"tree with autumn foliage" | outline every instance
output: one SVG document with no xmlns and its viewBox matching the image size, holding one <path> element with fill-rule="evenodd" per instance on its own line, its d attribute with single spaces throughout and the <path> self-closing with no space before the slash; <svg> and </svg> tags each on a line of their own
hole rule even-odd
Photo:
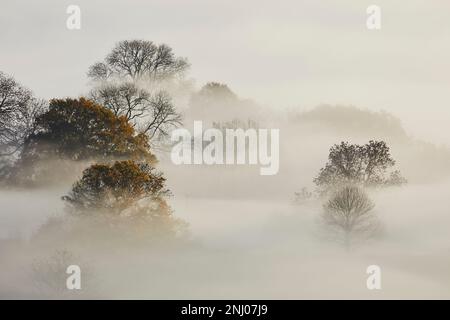
<svg viewBox="0 0 450 320">
<path fill-rule="evenodd" d="M 342 243 L 348 248 L 351 246 L 352 242 L 366 240 L 373 238 L 381 234 L 382 230 L 382 224 L 373 210 L 375 205 L 366 193 L 363 188 L 353 185 L 347 185 L 340 188 L 332 194 L 330 198 L 323 206 L 322 223 L 332 239 Z"/>
<path fill-rule="evenodd" d="M 78 99 L 56 99 L 51 101 L 47 112 L 37 118 L 36 123 L 38 129 L 36 133 L 28 137 L 25 145 L 24 156 L 32 155 L 38 153 L 45 155 L 56 156 L 73 160 L 120 158 L 134 158 L 155 161 L 154 157 L 149 151 L 148 141 L 144 135 L 138 135 L 124 117 L 119 117 L 104 107 L 84 98 Z"/>
<path fill-rule="evenodd" d="M 82 221 L 89 221 L 89 225 L 96 221 L 99 229 L 121 230 L 125 232 L 140 233 L 145 237 L 158 235 L 173 236 L 182 229 L 184 223 L 174 217 L 166 199 L 170 194 L 169 190 L 165 187 L 165 179 L 161 172 L 156 171 L 150 164 L 131 160 L 117 161 L 111 164 L 95 164 L 84 170 L 82 177 L 74 183 L 72 189 L 63 199 L 71 216 L 83 219 Z"/>
<path fill-rule="evenodd" d="M 164 198 L 170 193 L 165 187 L 165 178 L 150 165 L 147 163 L 140 163 L 130 160 L 117 161 L 112 164 L 95 164 L 84 170 L 82 178 L 74 184 L 70 193 L 63 198 L 69 205 L 71 212 L 78 214 L 90 214 L 95 211 L 100 211 L 110 215 L 120 215 L 130 208 L 136 203 L 140 201 L 151 201 L 160 204 L 165 202 Z"/>
<path fill-rule="evenodd" d="M 134 159 L 153 163 L 157 162 L 155 157 L 150 151 L 147 135 L 136 133 L 133 127 L 125 117 L 116 116 L 112 111 L 85 98 L 77 99 L 55 99 L 50 101 L 48 111 L 37 117 L 35 124 L 36 130 L 26 138 L 23 149 L 13 175 L 14 178 L 28 182 L 36 180 L 46 175 L 49 169 L 47 165 L 56 159 L 59 163 L 66 161 L 106 161 L 116 159 Z"/>
</svg>

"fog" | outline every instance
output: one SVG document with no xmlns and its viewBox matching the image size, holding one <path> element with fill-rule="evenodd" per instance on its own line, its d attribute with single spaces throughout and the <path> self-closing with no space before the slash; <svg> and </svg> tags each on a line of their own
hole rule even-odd
<svg viewBox="0 0 450 320">
<path fill-rule="evenodd" d="M 105 56 L 117 41 L 125 39 L 146 39 L 170 45 L 179 56 L 188 57 L 192 67 L 182 85 L 167 88 L 184 117 L 184 127 L 191 130 L 194 120 L 202 120 L 205 127 L 212 127 L 214 122 L 255 121 L 260 128 L 280 129 L 280 166 L 277 175 L 261 176 L 257 165 L 176 165 L 171 162 L 168 148 L 154 149 L 158 160 L 157 168 L 163 172 L 172 195 L 168 200 L 175 217 L 187 222 L 186 230 L 174 239 L 161 238 L 147 244 L 139 238 L 106 234 L 89 224 L 76 226 L 84 231 L 75 237 L 64 228 L 46 229 L 54 220 L 70 218 L 62 198 L 90 163 L 49 161 L 46 183 L 33 187 L 2 186 L 0 190 L 0 298 L 215 299 L 450 299 L 450 248 L 448 191 L 450 187 L 449 93 L 448 1 L 409 1 L 407 7 L 391 1 L 377 1 L 383 11 L 383 28 L 376 34 L 365 28 L 365 5 L 349 1 L 283 1 L 281 5 L 268 1 L 219 2 L 199 1 L 126 1 L 77 1 L 82 9 L 83 27 L 77 32 L 68 31 L 65 27 L 67 0 L 56 5 L 51 1 L 1 3 L 0 20 L 2 55 L 0 69 L 14 76 L 43 98 L 86 96 L 89 87 L 86 72 L 90 65 Z M 408 180 L 407 185 L 368 190 L 384 229 L 380 237 L 345 248 L 328 238 L 319 221 L 325 199 L 314 196 L 300 203 L 295 201 L 295 193 L 305 187 L 314 192 L 313 180 L 327 161 L 330 147 L 342 141 L 363 144 L 371 140 L 386 140 L 397 167 Z M 233 94 L 196 104 L 200 88 L 210 80 L 227 84 Z M 82 291 L 64 291 L 67 264 L 80 265 L 82 272 Z M 377 265 L 381 268 L 382 290 L 367 290 L 368 265 Z"/>
<path fill-rule="evenodd" d="M 293 299 L 306 298 L 448 298 L 450 292 L 448 270 L 448 213 L 442 198 L 445 192 L 436 192 L 436 187 L 414 187 L 389 194 L 376 195 L 377 210 L 388 229 L 385 237 L 377 242 L 363 245 L 347 252 L 340 246 L 321 241 L 315 224 L 316 206 L 294 207 L 282 202 L 265 201 L 182 199 L 173 202 L 177 213 L 189 220 L 195 243 L 186 247 L 168 249 L 164 252 L 148 249 L 118 248 L 93 253 L 87 248 L 75 250 L 82 259 L 75 261 L 83 267 L 88 264 L 93 269 L 92 276 L 96 283 L 94 287 L 87 285 L 85 296 L 108 298 L 252 298 Z M 30 264 L 36 259 L 52 256 L 52 250 L 43 247 L 41 252 L 23 250 L 12 252 L 2 252 L 2 298 L 21 297 L 48 297 L 35 289 L 30 277 Z M 368 291 L 365 285 L 366 277 L 365 270 L 371 263 L 381 266 L 383 273 L 383 289 L 375 292 Z M 438 186 L 445 190 L 450 184 Z M 43 221 L 36 216 L 34 222 Z"/>
<path fill-rule="evenodd" d="M 415 149 L 421 142 L 408 137 L 402 128 L 394 128 L 390 136 L 374 136 L 370 129 L 356 128 L 343 132 L 337 123 L 331 130 L 322 116 L 319 123 L 300 112 L 298 118 L 308 118 L 306 122 L 280 114 L 269 117 L 272 126 L 281 128 L 280 172 L 273 176 L 260 176 L 258 166 L 216 165 L 175 165 L 161 152 L 158 168 L 164 172 L 173 195 L 169 200 L 175 215 L 188 223 L 189 235 L 173 242 L 151 246 L 128 244 L 116 239 L 100 239 L 106 243 L 98 247 L 85 244 L 93 240 L 80 239 L 68 242 L 34 242 L 33 236 L 50 216 L 64 215 L 64 206 L 60 198 L 69 191 L 73 178 L 64 179 L 57 186 L 26 190 L 2 190 L 0 195 L 1 213 L 2 258 L 1 297 L 64 298 L 221 298 L 271 298 L 275 299 L 346 298 L 368 299 L 395 298 L 448 298 L 450 294 L 448 243 L 448 206 L 445 197 L 450 186 L 450 175 L 443 159 L 448 159 L 448 150 L 436 151 L 434 158 L 418 157 L 423 149 Z M 383 138 L 391 142 L 392 152 L 409 181 L 408 185 L 371 191 L 370 196 L 375 202 L 375 210 L 386 229 L 380 238 L 352 246 L 350 251 L 324 237 L 319 221 L 323 200 L 316 197 L 299 204 L 294 202 L 294 194 L 304 186 L 314 189 L 312 180 L 326 161 L 329 147 L 341 141 L 363 142 L 370 139 Z M 81 295 L 37 290 L 34 267 L 37 261 L 50 261 L 57 250 L 67 250 L 73 254 L 75 262 L 86 269 L 86 285 Z M 369 291 L 366 287 L 366 268 L 374 263 L 382 269 L 382 290 Z M 387 125 L 375 114 L 354 107 L 344 122 L 357 123 L 358 117 L 372 117 L 372 123 L 380 121 L 379 126 Z"/>
</svg>

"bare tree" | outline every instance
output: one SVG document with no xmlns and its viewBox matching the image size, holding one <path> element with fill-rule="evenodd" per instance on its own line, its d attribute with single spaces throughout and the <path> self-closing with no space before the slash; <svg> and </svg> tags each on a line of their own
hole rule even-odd
<svg viewBox="0 0 450 320">
<path fill-rule="evenodd" d="M 124 83 L 106 83 L 91 91 L 91 98 L 98 103 L 108 108 L 117 116 L 124 116 L 129 122 L 143 116 L 146 110 L 150 109 L 151 95 L 145 90 L 137 88 L 137 85 L 131 82 Z"/>
<path fill-rule="evenodd" d="M 18 152 L 23 145 L 25 138 L 33 132 L 35 128 L 35 121 L 36 117 L 43 113 L 46 108 L 46 104 L 43 100 L 39 100 L 35 98 L 30 90 L 20 85 L 17 81 L 1 72 L 0 73 L 0 157 L 5 157 L 12 156 Z"/>
<path fill-rule="evenodd" d="M 309 191 L 307 187 L 303 187 L 300 192 L 295 192 L 294 195 L 294 203 L 297 204 L 302 204 L 311 199 L 312 199 L 313 195 L 313 193 Z"/>
<path fill-rule="evenodd" d="M 168 135 L 170 128 L 180 126 L 183 119 L 174 106 L 168 93 L 162 90 L 156 91 L 157 81 L 164 80 L 182 74 L 189 66 L 186 59 L 175 57 L 171 48 L 163 44 L 157 45 L 150 41 L 137 40 L 122 41 L 117 44 L 103 62 L 97 63 L 90 67 L 88 75 L 94 82 L 94 88 L 91 92 L 91 98 L 96 102 L 110 109 L 118 116 L 123 116 L 132 123 L 137 131 L 147 134 L 153 144 L 160 141 Z"/>
<path fill-rule="evenodd" d="M 324 206 L 324 211 L 322 215 L 322 220 L 326 228 L 336 240 L 341 241 L 348 249 L 352 242 L 357 239 L 362 240 L 371 238 L 379 233 L 381 225 L 377 217 L 373 212 L 374 204 L 360 187 L 352 185 L 347 185 L 336 191 Z"/>
<path fill-rule="evenodd" d="M 164 91 L 160 91 L 153 95 L 146 90 L 138 87 L 137 83 L 129 82 L 123 83 L 107 83 L 91 91 L 91 98 L 96 102 L 110 109 L 117 116 L 124 116 L 135 128 L 140 133 L 144 133 L 152 140 L 158 140 L 167 136 L 170 128 L 176 127 L 182 124 L 182 116 L 178 113 L 173 104 L 170 95 Z"/>
<path fill-rule="evenodd" d="M 114 77 L 122 79 L 126 78 L 134 80 L 146 78 L 153 80 L 165 79 L 182 73 L 190 66 L 185 58 L 176 57 L 171 48 L 164 44 L 157 45 L 150 41 L 140 40 L 126 40 L 118 43 L 108 55 L 103 62 L 96 63 L 89 68 L 88 76 L 94 80 L 108 80 L 108 78 Z"/>
</svg>

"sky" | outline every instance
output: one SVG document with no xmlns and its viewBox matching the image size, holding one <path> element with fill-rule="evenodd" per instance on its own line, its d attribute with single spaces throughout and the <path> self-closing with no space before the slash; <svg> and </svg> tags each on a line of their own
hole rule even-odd
<svg viewBox="0 0 450 320">
<path fill-rule="evenodd" d="M 104 58 L 117 41 L 128 39 L 144 39 L 170 45 L 177 55 L 188 58 L 192 66 L 188 77 L 194 79 L 197 87 L 209 81 L 226 82 L 239 96 L 252 99 L 264 106 L 277 109 L 309 109 L 320 103 L 353 105 L 363 108 L 388 111 L 401 118 L 407 131 L 417 137 L 428 141 L 450 145 L 448 122 L 450 118 L 450 41 L 449 1 L 443 0 L 425 1 L 413 0 L 407 2 L 387 0 L 369 1 L 328 0 L 286 1 L 249 0 L 245 1 L 171 0 L 134 0 L 120 1 L 50 0 L 30 1 L 16 0 L 12 1 L 0 0 L 0 70 L 13 76 L 41 97 L 46 98 L 83 95 L 88 89 L 87 70 L 90 65 Z M 381 8 L 381 30 L 368 30 L 366 26 L 367 7 L 374 4 Z M 81 30 L 67 30 L 66 23 L 68 16 L 66 10 L 69 5 L 78 5 L 81 10 Z"/>
</svg>

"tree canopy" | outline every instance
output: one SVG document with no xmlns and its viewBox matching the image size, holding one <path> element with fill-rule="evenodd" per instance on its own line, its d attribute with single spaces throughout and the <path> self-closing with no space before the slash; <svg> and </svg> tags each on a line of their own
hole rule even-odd
<svg viewBox="0 0 450 320">
<path fill-rule="evenodd" d="M 371 141 L 364 145 L 350 144 L 347 142 L 342 142 L 333 146 L 330 150 L 328 160 L 325 166 L 321 169 L 319 174 L 314 180 L 315 184 L 323 191 L 343 184 L 352 183 L 368 186 L 400 185 L 406 182 L 398 170 L 390 170 L 395 166 L 395 162 L 390 153 L 390 149 L 384 141 Z"/>
<path fill-rule="evenodd" d="M 123 116 L 133 125 L 136 131 L 147 135 L 150 139 L 164 137 L 168 135 L 168 130 L 172 127 L 176 127 L 182 123 L 182 117 L 176 110 L 168 93 L 164 91 L 160 91 L 153 95 L 146 90 L 139 87 L 136 83 L 129 82 L 123 83 L 104 83 L 95 88 L 91 92 L 91 96 L 93 100 L 111 110 L 117 116 Z"/>
<path fill-rule="evenodd" d="M 124 116 L 134 127 L 136 131 L 146 134 L 153 143 L 167 136 L 168 130 L 181 124 L 182 117 L 176 109 L 168 92 L 160 88 L 162 82 L 183 75 L 189 66 L 187 60 L 175 56 L 170 47 L 164 44 L 157 45 L 150 41 L 138 40 L 126 40 L 118 43 L 107 56 L 103 62 L 96 63 L 90 67 L 88 74 L 93 84 L 93 88 L 90 93 L 91 99 L 111 110 L 118 116 Z"/>
<path fill-rule="evenodd" d="M 126 78 L 134 80 L 146 78 L 152 80 L 159 80 L 169 78 L 182 73 L 189 68 L 189 64 L 185 58 L 176 57 L 171 47 L 165 44 L 157 45 L 151 41 L 141 40 L 125 40 L 117 43 L 110 53 L 106 57 L 103 62 L 96 63 L 89 68 L 88 76 L 94 80 L 106 80 L 112 78 Z"/>
</svg>

